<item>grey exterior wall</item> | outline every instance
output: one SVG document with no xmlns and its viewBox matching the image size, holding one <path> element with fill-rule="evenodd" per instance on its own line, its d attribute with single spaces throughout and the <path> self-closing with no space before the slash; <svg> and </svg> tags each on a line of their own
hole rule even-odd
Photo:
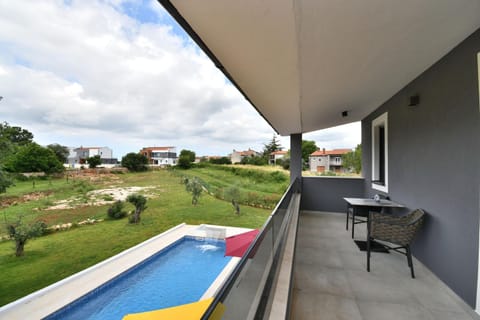
<svg viewBox="0 0 480 320">
<path fill-rule="evenodd" d="M 389 196 L 393 200 L 406 205 L 409 209 L 422 208 L 429 214 L 423 229 L 413 246 L 413 254 L 427 266 L 469 304 L 475 308 L 477 286 L 479 227 L 479 178 L 480 150 L 479 137 L 480 133 L 479 118 L 479 86 L 477 60 L 477 54 L 480 50 L 480 29 L 395 95 L 362 121 L 363 172 L 365 179 L 365 195 L 370 196 L 379 192 L 371 188 L 371 121 L 388 110 L 388 126 Z M 415 94 L 420 94 L 420 105 L 408 107 L 408 97 Z"/>
<path fill-rule="evenodd" d="M 304 210 L 323 211 L 336 212 L 346 212 L 347 206 L 346 202 L 342 199 L 345 197 L 363 197 L 364 185 L 364 180 L 360 178 L 320 177 L 302 177 L 302 188 L 301 209 Z"/>
</svg>

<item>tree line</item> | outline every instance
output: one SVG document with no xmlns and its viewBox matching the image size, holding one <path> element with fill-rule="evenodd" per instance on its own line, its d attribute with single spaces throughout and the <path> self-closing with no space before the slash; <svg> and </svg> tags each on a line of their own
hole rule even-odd
<svg viewBox="0 0 480 320">
<path fill-rule="evenodd" d="M 46 147 L 43 147 L 33 141 L 33 134 L 27 130 L 17 126 L 10 126 L 6 121 L 0 124 L 0 193 L 5 192 L 8 187 L 14 183 L 10 177 L 12 173 L 31 172 L 44 172 L 47 174 L 51 174 L 63 171 L 63 163 L 68 156 L 68 148 L 56 144 L 52 144 Z"/>
</svg>

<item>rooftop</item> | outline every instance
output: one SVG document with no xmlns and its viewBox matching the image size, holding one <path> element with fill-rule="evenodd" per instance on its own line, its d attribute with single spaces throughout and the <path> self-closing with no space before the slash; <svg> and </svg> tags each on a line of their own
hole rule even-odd
<svg viewBox="0 0 480 320">
<path fill-rule="evenodd" d="M 322 149 L 324 150 L 318 150 L 312 153 L 311 156 L 316 156 L 333 155 L 340 155 L 345 154 L 352 151 L 352 149 L 340 149 L 328 150 Z"/>
</svg>

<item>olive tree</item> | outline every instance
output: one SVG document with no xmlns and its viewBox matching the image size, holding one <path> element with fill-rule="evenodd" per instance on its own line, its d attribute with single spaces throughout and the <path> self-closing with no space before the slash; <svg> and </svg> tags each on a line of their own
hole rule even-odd
<svg viewBox="0 0 480 320">
<path fill-rule="evenodd" d="M 240 213 L 240 208 L 239 204 L 240 198 L 240 191 L 238 187 L 236 186 L 231 186 L 225 190 L 224 195 L 225 200 L 230 201 L 235 210 L 235 212 L 238 216 Z"/>
<path fill-rule="evenodd" d="M 9 238 L 15 242 L 15 255 L 18 257 L 23 256 L 24 252 L 24 248 L 27 241 L 32 238 L 40 236 L 44 233 L 46 229 L 46 225 L 44 222 L 38 221 L 32 224 L 25 224 L 22 220 L 21 215 L 15 223 L 7 223 L 6 227 Z"/>
<path fill-rule="evenodd" d="M 135 209 L 133 214 L 130 218 L 130 222 L 136 224 L 141 221 L 140 220 L 140 214 L 147 208 L 146 204 L 147 200 L 143 195 L 136 194 L 132 194 L 128 196 L 126 200 L 131 203 L 135 206 Z"/>
<path fill-rule="evenodd" d="M 201 183 L 198 179 L 199 178 L 194 177 L 193 179 L 190 179 L 186 181 L 186 190 L 192 194 L 192 203 L 193 205 L 197 205 L 198 201 L 203 189 L 203 187 Z"/>
</svg>

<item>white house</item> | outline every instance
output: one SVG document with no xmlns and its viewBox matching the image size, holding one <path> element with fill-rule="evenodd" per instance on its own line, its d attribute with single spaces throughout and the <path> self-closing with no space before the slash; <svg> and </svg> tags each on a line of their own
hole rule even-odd
<svg viewBox="0 0 480 320">
<path fill-rule="evenodd" d="M 286 154 L 287 156 L 288 151 L 284 151 L 278 150 L 280 151 L 275 151 L 271 153 L 270 154 L 269 160 L 269 164 L 274 165 L 277 163 L 277 160 L 285 158 Z"/>
<path fill-rule="evenodd" d="M 169 146 L 167 147 L 145 147 L 139 152 L 146 156 L 150 165 L 155 166 L 159 166 L 176 165 L 177 161 L 176 147 Z"/>
<path fill-rule="evenodd" d="M 115 166 L 118 162 L 116 158 L 113 158 L 113 152 L 111 148 L 107 147 L 84 147 L 82 146 L 78 148 L 69 148 L 70 153 L 67 160 L 67 165 L 74 168 L 83 166 L 87 164 L 87 158 L 95 156 L 100 156 L 102 166 Z"/>
<path fill-rule="evenodd" d="M 352 151 L 351 149 L 341 149 L 327 150 L 324 149 L 313 152 L 309 157 L 309 166 L 311 172 L 326 172 L 330 171 L 337 172 L 341 172 L 343 168 L 342 155 Z"/>
</svg>

